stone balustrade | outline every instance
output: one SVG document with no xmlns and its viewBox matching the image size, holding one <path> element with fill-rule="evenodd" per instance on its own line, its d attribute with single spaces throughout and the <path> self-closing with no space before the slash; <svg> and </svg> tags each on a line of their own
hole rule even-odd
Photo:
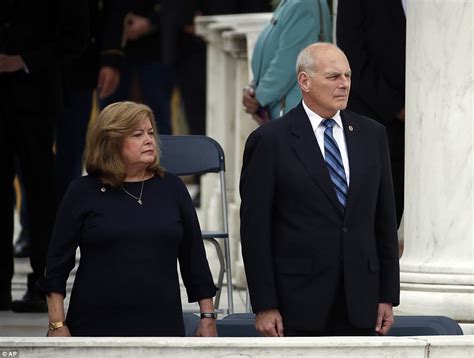
<svg viewBox="0 0 474 358">
<path fill-rule="evenodd" d="M 175 358 L 188 357 L 199 358 L 224 357 L 228 358 L 239 357 L 249 357 L 282 358 L 303 356 L 333 358 L 337 357 L 392 358 L 404 357 L 417 358 L 444 358 L 448 357 L 463 358 L 474 358 L 474 341 L 472 336 L 426 336 L 424 337 L 310 337 L 286 338 L 172 338 L 163 337 L 151 338 L 93 338 L 89 337 L 77 338 L 0 338 L 0 357 L 43 358 L 48 358 L 56 356 L 64 358 L 81 357 L 131 357 L 144 358 L 148 357 Z"/>
</svg>

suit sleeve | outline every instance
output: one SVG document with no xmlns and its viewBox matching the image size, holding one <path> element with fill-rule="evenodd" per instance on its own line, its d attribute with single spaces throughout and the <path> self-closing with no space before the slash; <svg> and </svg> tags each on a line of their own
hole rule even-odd
<svg viewBox="0 0 474 358">
<path fill-rule="evenodd" d="M 122 52 L 124 25 L 125 16 L 130 10 L 126 1 L 120 0 L 110 0 L 108 1 L 104 1 L 104 17 L 102 36 L 101 61 L 101 66 L 110 66 L 120 68 L 125 54 Z"/>
<path fill-rule="evenodd" d="M 45 277 L 41 282 L 41 289 L 47 294 L 54 292 L 61 293 L 65 298 L 66 294 L 66 283 L 70 273 L 75 265 L 75 261 L 76 251 L 79 245 L 79 241 L 85 218 L 85 205 L 84 194 L 77 182 L 71 184 L 62 201 L 58 210 L 52 237 L 48 251 Z"/>
<path fill-rule="evenodd" d="M 199 223 L 191 198 L 186 188 L 179 178 L 176 178 L 179 204 L 183 229 L 183 238 L 179 247 L 178 257 L 182 279 L 186 289 L 189 302 L 194 302 L 206 298 L 214 297 L 216 293 L 217 289 L 214 284 L 207 260 Z"/>
<path fill-rule="evenodd" d="M 75 0 L 73 1 L 58 1 L 58 10 L 55 16 L 56 24 L 56 36 L 49 39 L 50 41 L 36 49 L 24 52 L 19 54 L 22 58 L 29 71 L 33 73 L 51 68 L 51 64 L 56 64 L 68 62 L 80 55 L 87 45 L 89 37 L 89 14 L 87 0 Z"/>
<path fill-rule="evenodd" d="M 375 224 L 375 231 L 377 243 L 377 250 L 380 268 L 380 291 L 379 302 L 384 303 L 391 303 L 395 306 L 399 305 L 400 287 L 399 253 L 397 231 L 397 227 L 392 179 L 388 143 L 385 127 L 381 127 L 379 137 L 380 155 L 380 159 L 382 167 L 377 206 Z"/>
<path fill-rule="evenodd" d="M 380 121 L 386 124 L 392 120 L 400 111 L 404 106 L 404 96 L 391 86 L 384 76 L 384 71 L 391 71 L 382 64 L 376 64 L 369 52 L 370 46 L 366 23 L 370 21 L 367 9 L 366 0 L 338 0 L 337 24 L 336 28 L 337 34 L 337 42 L 348 58 L 352 72 L 352 87 L 351 91 L 356 92 L 359 97 L 378 115 Z M 380 41 L 385 41 L 381 37 Z"/>
<path fill-rule="evenodd" d="M 295 84 L 297 80 L 296 75 L 296 60 L 299 53 L 303 48 L 316 41 L 320 30 L 319 17 L 319 9 L 315 3 L 294 1 L 286 3 L 285 13 L 281 15 L 278 21 L 282 26 L 280 38 L 278 40 L 278 48 L 273 57 L 268 67 L 264 72 L 258 81 L 255 91 L 257 99 L 262 106 L 278 101 L 285 96 L 288 92 Z"/>
<path fill-rule="evenodd" d="M 241 237 L 242 251 L 247 281 L 253 310 L 257 312 L 278 307 L 272 255 L 272 210 L 274 200 L 276 160 L 266 141 L 257 130 L 250 135 L 245 146 L 240 184 L 241 206 L 240 212 L 241 224 Z"/>
</svg>

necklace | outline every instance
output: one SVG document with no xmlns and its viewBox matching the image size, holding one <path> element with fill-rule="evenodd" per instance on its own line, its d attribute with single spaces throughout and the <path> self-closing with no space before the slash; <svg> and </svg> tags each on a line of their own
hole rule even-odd
<svg viewBox="0 0 474 358">
<path fill-rule="evenodd" d="M 122 186 L 123 191 L 131 197 L 137 200 L 137 201 L 141 206 L 142 204 L 142 197 L 144 185 L 144 181 L 142 181 L 141 189 L 140 192 L 139 197 L 136 196 L 132 194 L 128 191 L 126 190 L 124 186 Z"/>
</svg>

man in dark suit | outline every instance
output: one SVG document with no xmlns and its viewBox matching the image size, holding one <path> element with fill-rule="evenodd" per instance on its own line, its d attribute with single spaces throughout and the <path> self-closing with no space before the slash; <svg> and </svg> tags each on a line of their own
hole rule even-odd
<svg viewBox="0 0 474 358">
<path fill-rule="evenodd" d="M 36 286 L 37 281 L 43 277 L 45 266 L 46 254 L 54 220 L 56 203 L 53 181 L 53 149 L 54 120 L 61 107 L 62 99 L 62 85 L 60 64 L 80 54 L 86 43 L 88 34 L 88 19 L 87 4 L 85 0 L 75 1 L 73 6 L 68 2 L 50 0 L 42 1 L 0 1 L 0 197 L 0 301 L 0 310 L 13 309 L 17 311 L 46 312 L 47 308 L 45 298 Z M 13 274 L 13 199 L 14 157 L 18 158 L 20 169 L 25 190 L 27 209 L 30 222 L 31 248 L 30 261 L 33 272 L 28 275 L 28 289 L 23 299 L 11 303 L 11 282 Z"/>
<path fill-rule="evenodd" d="M 406 38 L 406 20 L 401 0 L 339 0 L 337 18 L 337 43 L 347 56 L 352 67 L 352 90 L 348 105 L 348 109 L 362 115 L 370 117 L 385 125 L 387 132 L 390 151 L 392 175 L 397 213 L 397 221 L 399 225 L 403 213 L 404 193 L 404 165 L 405 101 L 405 60 Z"/>
<path fill-rule="evenodd" d="M 185 24 L 190 10 L 185 8 L 185 0 L 135 0 L 127 1 L 130 11 L 125 18 L 124 37 L 126 44 L 124 48 L 125 58 L 122 68 L 120 83 L 115 92 L 100 102 L 102 108 L 112 103 L 131 99 L 134 80 L 136 77 L 142 98 L 144 103 L 151 107 L 155 115 L 155 120 L 160 134 L 171 134 L 171 111 L 170 102 L 175 79 L 175 70 L 174 66 L 177 59 L 177 46 L 178 36 Z"/>
<path fill-rule="evenodd" d="M 123 60 L 122 43 L 124 18 L 128 11 L 128 3 L 124 0 L 88 0 L 89 16 L 90 20 L 88 45 L 80 57 L 63 66 L 64 90 L 64 107 L 58 117 L 56 128 L 56 151 L 55 170 L 56 190 L 59 203 L 71 182 L 82 175 L 82 161 L 87 128 L 93 105 L 93 94 L 96 89 L 98 98 L 102 99 L 111 95 L 118 86 L 120 79 L 120 68 Z"/>
<path fill-rule="evenodd" d="M 351 83 L 351 71 L 344 53 L 332 44 L 312 44 L 300 53 L 297 63 L 298 81 L 304 101 L 286 115 L 255 130 L 248 139 L 245 148 L 240 186 L 241 194 L 241 232 L 242 250 L 252 306 L 256 315 L 256 329 L 265 336 L 362 335 L 386 334 L 393 323 L 392 306 L 399 304 L 399 267 L 395 209 L 385 127 L 370 119 L 345 110 Z"/>
</svg>

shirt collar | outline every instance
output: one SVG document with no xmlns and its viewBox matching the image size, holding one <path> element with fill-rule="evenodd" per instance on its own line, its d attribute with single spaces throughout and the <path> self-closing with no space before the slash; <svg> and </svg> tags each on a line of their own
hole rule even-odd
<svg viewBox="0 0 474 358">
<path fill-rule="evenodd" d="M 316 113 L 311 110 L 305 103 L 303 99 L 302 103 L 305 111 L 309 119 L 314 132 L 316 132 L 316 129 L 320 126 L 322 121 L 326 119 L 324 118 L 323 118 Z M 341 129 L 343 129 L 341 115 L 339 109 L 334 116 L 332 118 Z"/>
</svg>

